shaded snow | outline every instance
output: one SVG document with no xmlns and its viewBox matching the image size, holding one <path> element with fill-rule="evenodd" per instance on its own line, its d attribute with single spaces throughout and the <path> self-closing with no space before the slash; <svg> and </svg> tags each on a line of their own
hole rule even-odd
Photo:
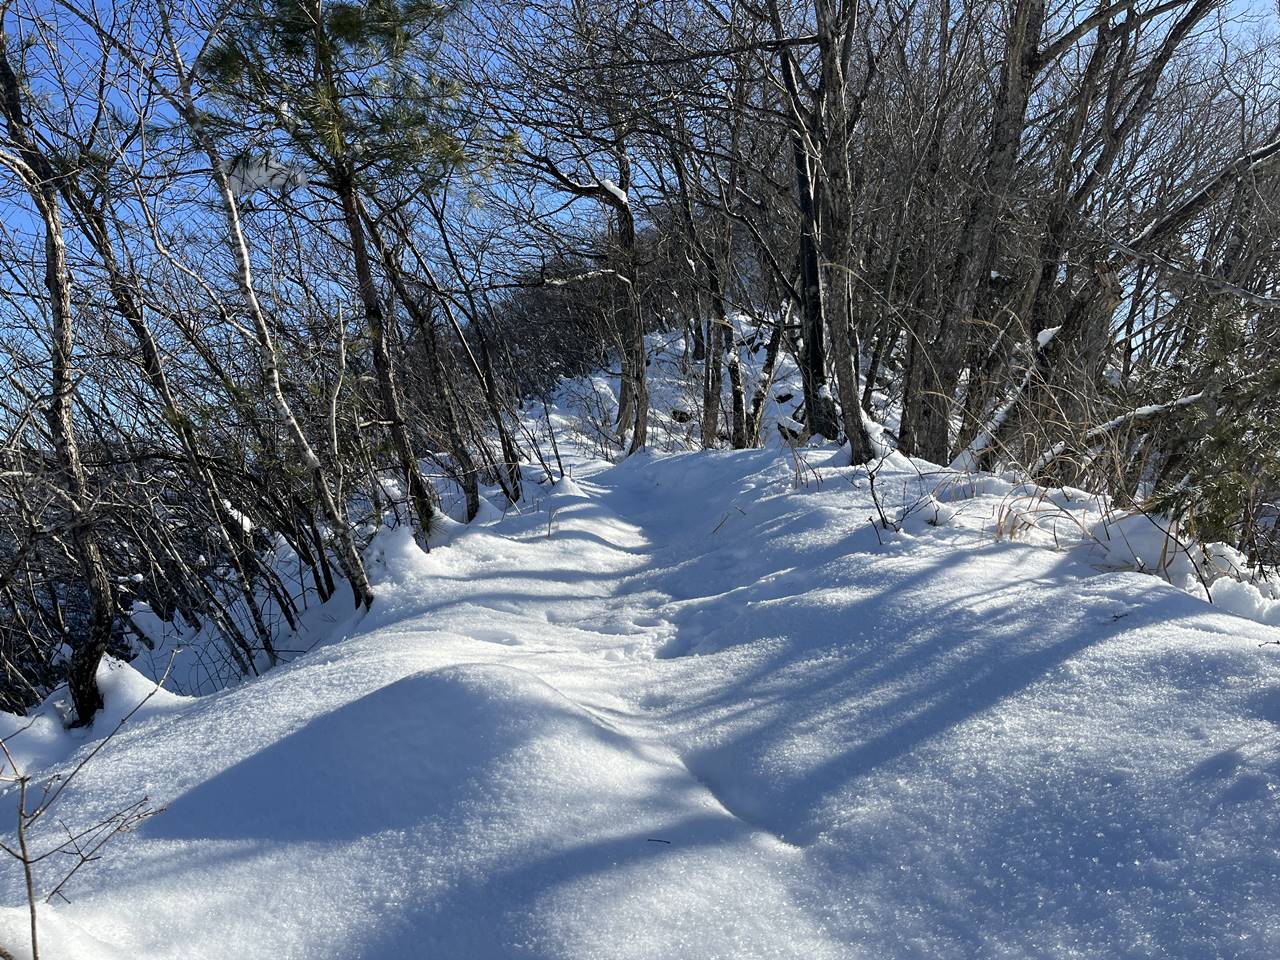
<svg viewBox="0 0 1280 960">
<path fill-rule="evenodd" d="M 1273 957 L 1280 954 L 1280 830 L 1274 799 L 1280 780 L 1280 648 L 1280 631 L 1236 617 L 1153 576 L 1111 570 L 1090 535 L 1097 505 L 1077 491 L 1031 492 L 998 477 L 959 477 L 892 455 L 875 481 L 890 528 L 880 526 L 865 472 L 846 468 L 836 448 L 808 449 L 637 456 L 615 467 L 579 455 L 571 479 L 535 490 L 522 508 L 449 533 L 429 556 L 400 531 L 381 533 L 371 555 L 380 593 L 372 611 L 305 656 L 254 681 L 207 697 L 166 699 L 128 724 L 67 790 L 61 814 L 87 824 L 145 793 L 168 809 L 113 845 L 44 916 L 48 958 L 670 958 Z M 0 942 L 20 957 L 25 917 L 19 875 L 4 870 Z M 76 745 L 51 727 L 44 761 L 55 765 Z M 146 682 L 118 669 L 134 697 Z"/>
</svg>

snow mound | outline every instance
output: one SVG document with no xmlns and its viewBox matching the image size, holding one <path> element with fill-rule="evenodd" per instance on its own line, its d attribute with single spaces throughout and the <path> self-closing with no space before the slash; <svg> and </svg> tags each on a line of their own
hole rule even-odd
<svg viewBox="0 0 1280 960">
<path fill-rule="evenodd" d="M 80 747 L 109 735 L 127 719 L 135 726 L 151 718 L 180 711 L 193 702 L 192 698 L 178 696 L 163 688 L 130 665 L 111 657 L 104 657 L 97 671 L 98 684 L 105 704 L 88 729 L 68 729 L 67 724 L 73 713 L 66 687 L 60 688 L 26 718 L 0 712 L 0 736 L 19 772 L 33 774 L 64 760 Z M 0 776 L 10 776 L 14 773 L 7 760 L 0 759 Z"/>
<path fill-rule="evenodd" d="M 557 790 L 585 789 L 619 767 L 615 737 L 533 675 L 507 666 L 461 665 L 411 674 L 332 710 L 180 796 L 144 831 L 149 837 L 179 840 L 256 838 L 281 842 L 333 841 L 430 824 L 442 827 L 484 815 L 554 782 Z M 569 764 L 563 754 L 568 744 L 587 750 L 580 760 Z"/>
</svg>

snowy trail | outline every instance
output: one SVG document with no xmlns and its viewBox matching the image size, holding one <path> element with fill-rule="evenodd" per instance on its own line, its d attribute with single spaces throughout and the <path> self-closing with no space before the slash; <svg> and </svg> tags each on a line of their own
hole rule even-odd
<svg viewBox="0 0 1280 960">
<path fill-rule="evenodd" d="M 529 513 L 465 531 L 427 557 L 397 537 L 384 538 L 378 603 L 349 636 L 241 688 L 193 701 L 175 698 L 120 734 L 84 773 L 64 811 L 86 824 L 145 792 L 169 809 L 117 844 L 45 919 L 48 957 L 604 958 L 1273 957 L 1280 954 L 1280 833 L 1273 800 L 1280 781 L 1280 677 L 1271 628 L 1225 615 L 1151 577 L 1094 571 L 1076 554 L 994 539 L 964 520 L 878 537 L 865 481 L 820 450 L 804 484 L 777 450 L 636 459 L 562 483 Z M 20 956 L 22 912 L 0 914 L 0 941 Z M 881 479 L 884 489 L 920 483 L 905 467 Z M 4 903 L 22 903 L 16 877 L 7 873 Z M 979 495 L 960 507 L 978 517 L 992 505 Z"/>
</svg>

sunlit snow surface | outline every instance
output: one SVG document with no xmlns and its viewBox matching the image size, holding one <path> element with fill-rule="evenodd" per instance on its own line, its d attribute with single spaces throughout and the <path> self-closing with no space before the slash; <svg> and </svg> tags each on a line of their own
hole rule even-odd
<svg viewBox="0 0 1280 960">
<path fill-rule="evenodd" d="M 572 480 L 534 490 L 522 512 L 449 531 L 429 556 L 393 530 L 378 542 L 379 598 L 372 612 L 296 662 L 218 695 L 154 700 L 86 767 L 59 806 L 69 826 L 91 823 L 144 794 L 167 809 L 112 845 L 70 885 L 70 903 L 41 908 L 45 960 L 117 958 L 495 958 L 1060 958 L 1280 956 L 1280 647 L 1280 630 L 1226 614 L 1153 576 L 1113 570 L 1082 538 L 1088 511 L 1065 492 L 1048 502 L 1065 521 L 1009 536 L 1016 489 L 996 478 L 949 482 L 896 455 L 881 466 L 875 486 L 898 531 L 879 529 L 867 478 L 831 448 L 638 456 L 616 467 L 579 458 Z M 26 915 L 19 871 L 4 865 L 0 945 L 24 957 Z M 55 765 L 88 744 L 43 727 L 14 738 L 26 763 Z M 118 665 L 108 699 L 117 715 L 147 684 Z"/>
</svg>

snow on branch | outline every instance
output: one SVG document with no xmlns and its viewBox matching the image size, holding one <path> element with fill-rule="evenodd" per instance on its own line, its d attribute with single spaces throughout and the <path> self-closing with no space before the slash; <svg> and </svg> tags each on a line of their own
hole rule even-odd
<svg viewBox="0 0 1280 960">
<path fill-rule="evenodd" d="M 562 278 L 548 279 L 543 282 L 544 286 L 558 287 L 602 277 L 611 277 L 629 285 L 631 282 L 629 278 L 613 269 L 598 269 Z"/>
<path fill-rule="evenodd" d="M 1180 266 L 1157 254 L 1142 251 L 1134 247 L 1115 240 L 1108 240 L 1109 244 L 1131 259 L 1148 264 L 1183 281 L 1196 284 L 1213 293 L 1232 295 L 1244 301 L 1264 309 L 1273 309 L 1280 308 L 1280 298 L 1261 294 L 1224 279 Z"/>
<path fill-rule="evenodd" d="M 1157 242 L 1169 233 L 1179 227 L 1211 202 L 1233 181 L 1243 176 L 1256 175 L 1262 172 L 1280 157 L 1280 136 L 1268 143 L 1239 157 L 1225 167 L 1181 204 L 1163 217 L 1148 225 L 1127 247 L 1133 251 L 1139 251 L 1148 244 Z"/>
<path fill-rule="evenodd" d="M 1189 395 L 1161 404 L 1146 405 L 1127 412 L 1088 430 L 1082 438 L 1086 441 L 1097 440 L 1131 423 L 1149 419 L 1198 402 L 1204 397 L 1204 391 Z M 1029 470 L 1030 476 L 1036 476 L 1066 451 L 1069 441 L 1060 441 L 1039 457 Z"/>
</svg>

